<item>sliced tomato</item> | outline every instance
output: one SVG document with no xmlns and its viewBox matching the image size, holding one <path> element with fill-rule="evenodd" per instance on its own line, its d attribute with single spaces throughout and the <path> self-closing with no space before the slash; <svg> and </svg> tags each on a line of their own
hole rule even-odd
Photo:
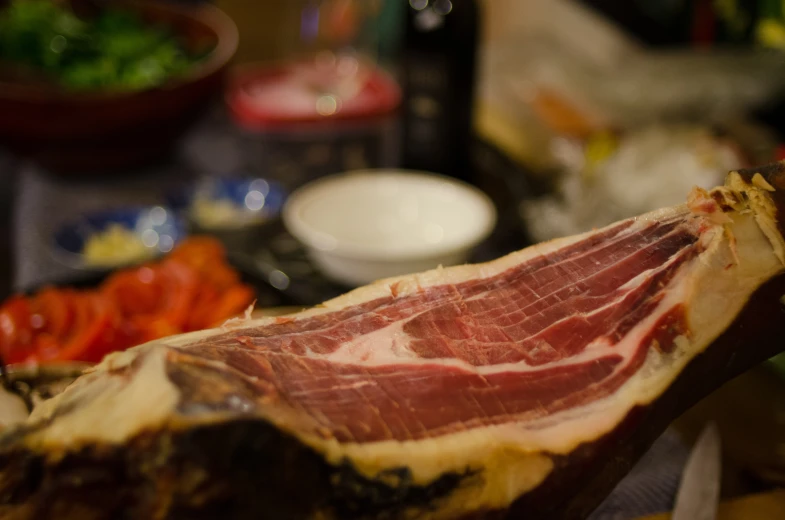
<svg viewBox="0 0 785 520">
<path fill-rule="evenodd" d="M 56 352 L 39 351 L 38 356 L 41 361 L 78 361 L 99 362 L 108 351 L 115 350 L 118 345 L 115 344 L 116 314 L 113 310 L 113 305 L 111 301 L 98 293 L 88 292 L 75 295 L 75 317 L 67 338 Z"/>
<path fill-rule="evenodd" d="M 80 360 L 98 362 L 109 352 L 124 350 L 139 343 L 139 339 L 136 331 L 129 327 L 127 322 L 121 315 L 115 302 L 100 293 L 92 293 L 94 308 L 100 309 L 100 315 L 105 317 L 108 321 L 108 326 L 103 329 L 99 337 L 93 343 L 89 344 Z"/>
<path fill-rule="evenodd" d="M 252 289 L 245 285 L 236 285 L 225 292 L 212 308 L 209 320 L 204 323 L 202 328 L 206 328 L 218 326 L 230 318 L 240 315 L 252 304 L 254 297 L 254 293 Z"/>
<path fill-rule="evenodd" d="M 198 280 L 192 268 L 181 262 L 168 259 L 157 265 L 144 267 L 132 272 L 119 273 L 108 280 L 102 290 L 103 294 L 112 299 L 119 307 L 123 316 L 127 318 L 147 317 L 151 320 L 160 318 L 164 318 L 177 327 L 183 327 L 187 321 L 189 310 L 197 291 Z"/>
<path fill-rule="evenodd" d="M 220 324 L 227 319 L 242 312 L 253 301 L 253 290 L 240 283 L 238 274 L 226 264 L 224 248 L 217 239 L 206 237 L 194 237 L 185 241 L 164 261 L 114 273 L 96 291 L 77 291 L 66 289 L 46 288 L 34 297 L 13 296 L 0 307 L 0 353 L 5 361 L 11 363 L 31 361 L 48 362 L 68 360 L 98 362 L 109 352 L 124 349 L 137 344 L 186 331 L 201 329 Z"/>
<path fill-rule="evenodd" d="M 157 266 L 144 266 L 139 268 L 127 271 L 121 271 L 114 274 L 107 279 L 102 286 L 101 292 L 115 302 L 121 314 L 126 317 L 141 314 L 155 314 L 161 305 L 162 289 L 156 276 Z"/>
<path fill-rule="evenodd" d="M 21 296 L 13 296 L 0 307 L 0 353 L 7 364 L 25 362 L 34 351 L 33 339 L 34 333 L 32 322 L 32 314 L 28 298 Z"/>
<path fill-rule="evenodd" d="M 143 267 L 131 272 L 123 272 L 112 276 L 103 286 L 102 294 L 114 302 L 132 334 L 136 336 L 138 343 L 185 331 L 200 288 L 198 276 L 190 266 L 178 260 L 168 259 L 157 264 Z"/>
<path fill-rule="evenodd" d="M 203 324 L 210 322 L 210 317 L 216 304 L 220 297 L 221 293 L 214 286 L 206 284 L 200 284 L 192 306 L 192 308 L 185 327 L 186 331 L 200 330 L 207 327 Z"/>
<path fill-rule="evenodd" d="M 57 289 L 49 287 L 44 289 L 38 294 L 32 298 L 30 303 L 33 314 L 40 317 L 34 325 L 41 330 L 46 332 L 55 338 L 60 338 L 65 334 L 71 325 L 73 317 L 73 309 L 72 305 L 75 292 L 71 290 L 63 289 Z"/>
<path fill-rule="evenodd" d="M 62 346 L 61 341 L 50 334 L 45 332 L 38 334 L 35 338 L 35 353 L 28 358 L 31 361 L 41 362 L 50 359 L 56 359 Z"/>
<path fill-rule="evenodd" d="M 139 344 L 141 344 L 180 333 L 184 331 L 170 323 L 164 318 L 157 318 L 155 319 L 135 320 L 136 330 L 138 334 Z"/>
<path fill-rule="evenodd" d="M 179 330 L 183 331 L 186 325 L 199 289 L 199 280 L 195 271 L 189 266 L 175 259 L 167 259 L 161 263 L 157 273 L 160 277 L 160 282 L 164 288 L 163 306 L 162 311 L 159 315 Z"/>
<path fill-rule="evenodd" d="M 197 267 L 214 264 L 217 261 L 222 262 L 226 255 L 225 248 L 219 240 L 210 236 L 203 235 L 190 237 L 182 242 L 169 254 L 167 258 L 184 260 L 190 265 Z"/>
<path fill-rule="evenodd" d="M 236 272 L 228 266 L 222 263 L 216 263 L 213 267 L 200 272 L 200 276 L 204 283 L 212 286 L 220 291 L 226 290 L 240 283 L 240 278 L 237 272 Z"/>
<path fill-rule="evenodd" d="M 220 241 L 212 237 L 202 236 L 198 237 L 192 237 L 182 242 L 167 258 L 180 261 L 188 265 L 197 271 L 203 283 L 211 285 L 220 290 L 228 288 L 239 283 L 239 275 L 225 262 L 226 252 Z"/>
</svg>

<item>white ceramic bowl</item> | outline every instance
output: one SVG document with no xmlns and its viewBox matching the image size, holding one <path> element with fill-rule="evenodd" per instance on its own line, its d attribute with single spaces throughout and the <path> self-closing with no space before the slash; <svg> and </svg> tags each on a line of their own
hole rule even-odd
<svg viewBox="0 0 785 520">
<path fill-rule="evenodd" d="M 329 277 L 349 285 L 361 285 L 380 279 L 465 262 L 473 247 L 489 236 L 496 224 L 496 210 L 492 202 L 483 192 L 462 182 L 430 173 L 399 170 L 362 170 L 327 177 L 308 184 L 291 194 L 283 210 L 283 221 L 288 231 L 305 245 L 314 263 Z"/>
</svg>

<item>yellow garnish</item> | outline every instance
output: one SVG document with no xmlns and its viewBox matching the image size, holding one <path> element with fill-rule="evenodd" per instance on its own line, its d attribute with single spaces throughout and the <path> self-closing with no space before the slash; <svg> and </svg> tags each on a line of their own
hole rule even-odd
<svg viewBox="0 0 785 520">
<path fill-rule="evenodd" d="M 587 140 L 584 152 L 585 166 L 583 172 L 585 180 L 591 180 L 594 176 L 597 167 L 613 155 L 619 145 L 616 136 L 611 132 L 607 131 L 603 131 L 594 134 Z"/>
<path fill-rule="evenodd" d="M 112 266 L 131 263 L 145 260 L 154 256 L 154 249 L 146 246 L 137 234 L 120 224 L 110 224 L 104 231 L 91 235 L 85 245 L 82 252 L 85 258 L 86 263 L 97 266 Z"/>
<path fill-rule="evenodd" d="M 265 220 L 264 215 L 260 212 L 249 211 L 236 205 L 230 199 L 212 199 L 200 197 L 196 197 L 191 206 L 191 217 L 202 227 L 206 229 L 226 229 L 239 228 L 251 224 L 258 224 Z"/>
</svg>

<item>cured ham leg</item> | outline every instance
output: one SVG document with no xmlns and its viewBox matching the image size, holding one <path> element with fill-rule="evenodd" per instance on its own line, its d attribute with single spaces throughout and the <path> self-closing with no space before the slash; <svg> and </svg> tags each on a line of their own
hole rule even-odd
<svg viewBox="0 0 785 520">
<path fill-rule="evenodd" d="M 38 406 L 25 425 L 0 437 L 0 512 L 11 518 L 230 518 L 321 519 L 582 518 L 595 507 L 674 417 L 728 379 L 785 348 L 785 165 L 729 173 L 726 184 L 709 192 L 695 188 L 685 205 L 660 210 L 590 233 L 542 244 L 485 264 L 442 269 L 378 282 L 291 317 L 236 321 L 218 329 L 167 338 L 110 356 L 57 397 Z"/>
</svg>

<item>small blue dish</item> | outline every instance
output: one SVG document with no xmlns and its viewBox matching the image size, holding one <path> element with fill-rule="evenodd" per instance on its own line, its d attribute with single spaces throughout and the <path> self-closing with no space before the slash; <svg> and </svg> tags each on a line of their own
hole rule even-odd
<svg viewBox="0 0 785 520">
<path fill-rule="evenodd" d="M 261 224 L 265 221 L 278 217 L 286 199 L 286 192 L 278 183 L 261 178 L 210 178 L 199 183 L 193 187 L 168 194 L 167 203 L 174 209 L 184 215 L 200 229 L 217 231 Z M 216 213 L 230 205 L 230 214 L 223 213 L 224 221 L 207 222 L 199 213 L 199 203 L 215 204 Z M 216 207 L 221 204 L 224 208 Z"/>
<path fill-rule="evenodd" d="M 107 230 L 110 226 L 118 225 L 130 231 L 139 238 L 148 252 L 141 260 L 145 260 L 168 252 L 187 235 L 187 229 L 183 220 L 172 209 L 161 206 L 152 206 L 148 207 L 133 207 L 108 210 L 85 214 L 55 231 L 53 238 L 57 258 L 72 267 L 87 269 L 111 269 L 118 266 L 135 263 L 139 261 L 96 263 L 88 261 L 83 253 L 85 247 L 90 237 Z"/>
</svg>

